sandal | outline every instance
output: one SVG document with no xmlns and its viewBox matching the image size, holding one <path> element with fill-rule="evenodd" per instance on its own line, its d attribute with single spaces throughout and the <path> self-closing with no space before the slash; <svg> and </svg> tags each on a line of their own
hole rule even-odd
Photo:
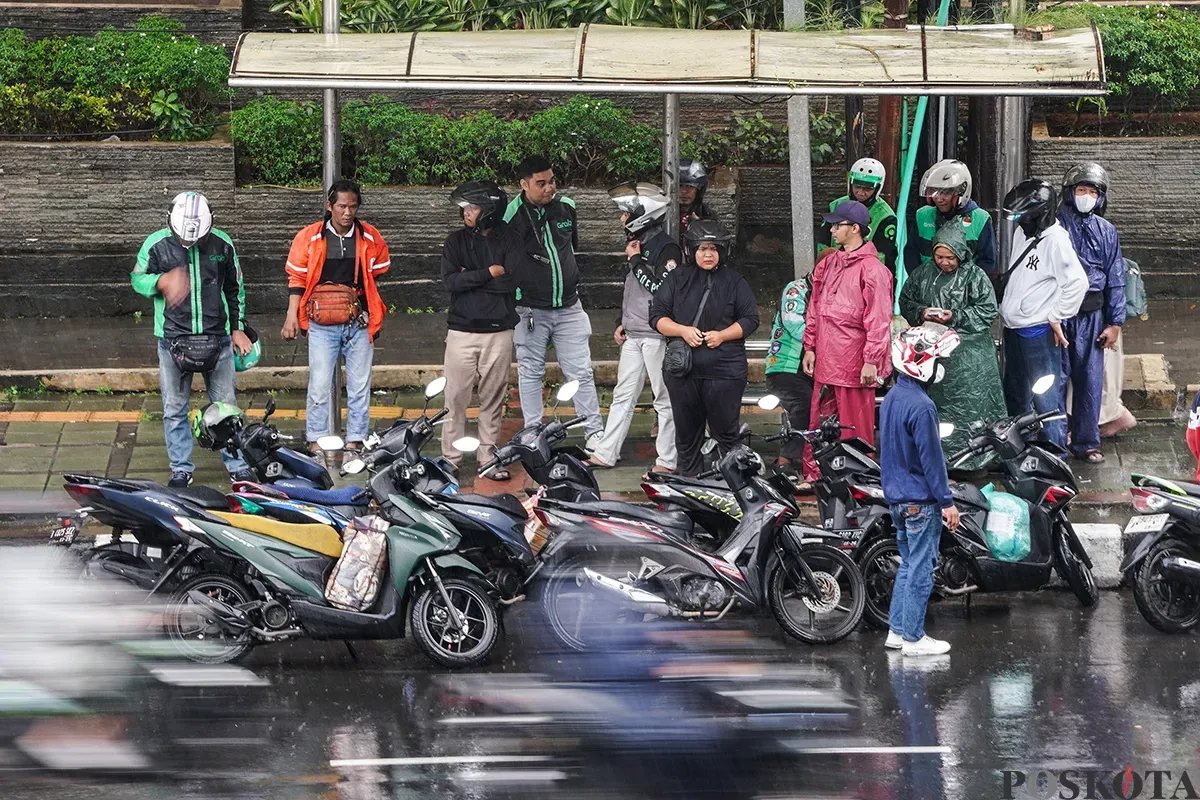
<svg viewBox="0 0 1200 800">
<path fill-rule="evenodd" d="M 606 463 L 599 460 L 594 456 L 593 456 L 583 461 L 583 464 L 593 470 L 602 469 L 611 469 L 615 467 L 615 465 Z"/>
<path fill-rule="evenodd" d="M 664 474 L 672 474 L 673 470 L 660 465 L 656 465 L 641 475 L 641 481 L 647 481 L 651 480 L 651 473 Z"/>
<path fill-rule="evenodd" d="M 1105 457 L 1101 451 L 1097 450 L 1091 450 L 1079 457 L 1088 464 L 1097 464 L 1104 463 Z"/>
<path fill-rule="evenodd" d="M 487 477 L 491 480 L 499 482 L 505 482 L 511 480 L 512 476 L 509 470 L 506 468 L 501 467 L 492 471 Z"/>
</svg>

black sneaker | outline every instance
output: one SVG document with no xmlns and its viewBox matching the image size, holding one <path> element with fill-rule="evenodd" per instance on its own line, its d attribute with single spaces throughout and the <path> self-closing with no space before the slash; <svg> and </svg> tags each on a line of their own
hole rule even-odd
<svg viewBox="0 0 1200 800">
<path fill-rule="evenodd" d="M 183 471 L 177 471 L 172 473 L 167 485 L 170 488 L 186 488 L 193 483 L 192 473 Z"/>
<path fill-rule="evenodd" d="M 232 485 L 240 482 L 245 483 L 252 483 L 256 482 L 256 478 L 253 472 L 248 469 L 243 469 L 231 474 L 230 479 Z"/>
</svg>

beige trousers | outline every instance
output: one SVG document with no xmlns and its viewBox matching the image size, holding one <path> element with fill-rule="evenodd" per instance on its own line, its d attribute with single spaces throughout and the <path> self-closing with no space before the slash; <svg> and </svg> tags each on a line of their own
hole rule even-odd
<svg viewBox="0 0 1200 800">
<path fill-rule="evenodd" d="M 451 444 L 466 435 L 466 413 L 477 379 L 479 400 L 478 437 L 481 443 L 477 454 L 480 464 L 490 460 L 500 434 L 502 414 L 513 350 L 513 334 L 511 330 L 494 333 L 472 333 L 448 330 L 443 368 L 447 383 L 445 394 L 446 407 L 449 411 L 442 426 L 442 454 L 456 466 L 464 455 Z"/>
</svg>

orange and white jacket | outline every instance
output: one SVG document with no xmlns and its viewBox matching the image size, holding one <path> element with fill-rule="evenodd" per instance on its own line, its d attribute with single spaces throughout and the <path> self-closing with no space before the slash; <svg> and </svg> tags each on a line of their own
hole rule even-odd
<svg viewBox="0 0 1200 800">
<path fill-rule="evenodd" d="M 356 254 L 356 265 L 369 314 L 368 331 L 373 342 L 381 329 L 386 313 L 386 307 L 381 298 L 376 283 L 377 278 L 386 273 L 390 266 L 390 255 L 385 241 L 376 227 L 357 219 L 358 232 Z M 309 323 L 306 312 L 307 301 L 313 290 L 319 283 L 326 256 L 326 242 L 322 232 L 327 221 L 323 219 L 299 231 L 291 244 L 286 265 L 289 289 L 303 289 L 299 312 L 300 328 L 307 331 Z"/>
</svg>

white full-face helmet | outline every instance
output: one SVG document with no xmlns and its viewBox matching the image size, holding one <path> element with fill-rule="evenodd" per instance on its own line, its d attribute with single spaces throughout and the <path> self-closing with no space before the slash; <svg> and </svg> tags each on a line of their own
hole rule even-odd
<svg viewBox="0 0 1200 800">
<path fill-rule="evenodd" d="M 187 191 L 179 194 L 174 198 L 169 214 L 168 223 L 170 229 L 183 247 L 190 247 L 208 235 L 212 228 L 213 221 L 211 209 L 205 196 L 196 191 Z"/>
</svg>

